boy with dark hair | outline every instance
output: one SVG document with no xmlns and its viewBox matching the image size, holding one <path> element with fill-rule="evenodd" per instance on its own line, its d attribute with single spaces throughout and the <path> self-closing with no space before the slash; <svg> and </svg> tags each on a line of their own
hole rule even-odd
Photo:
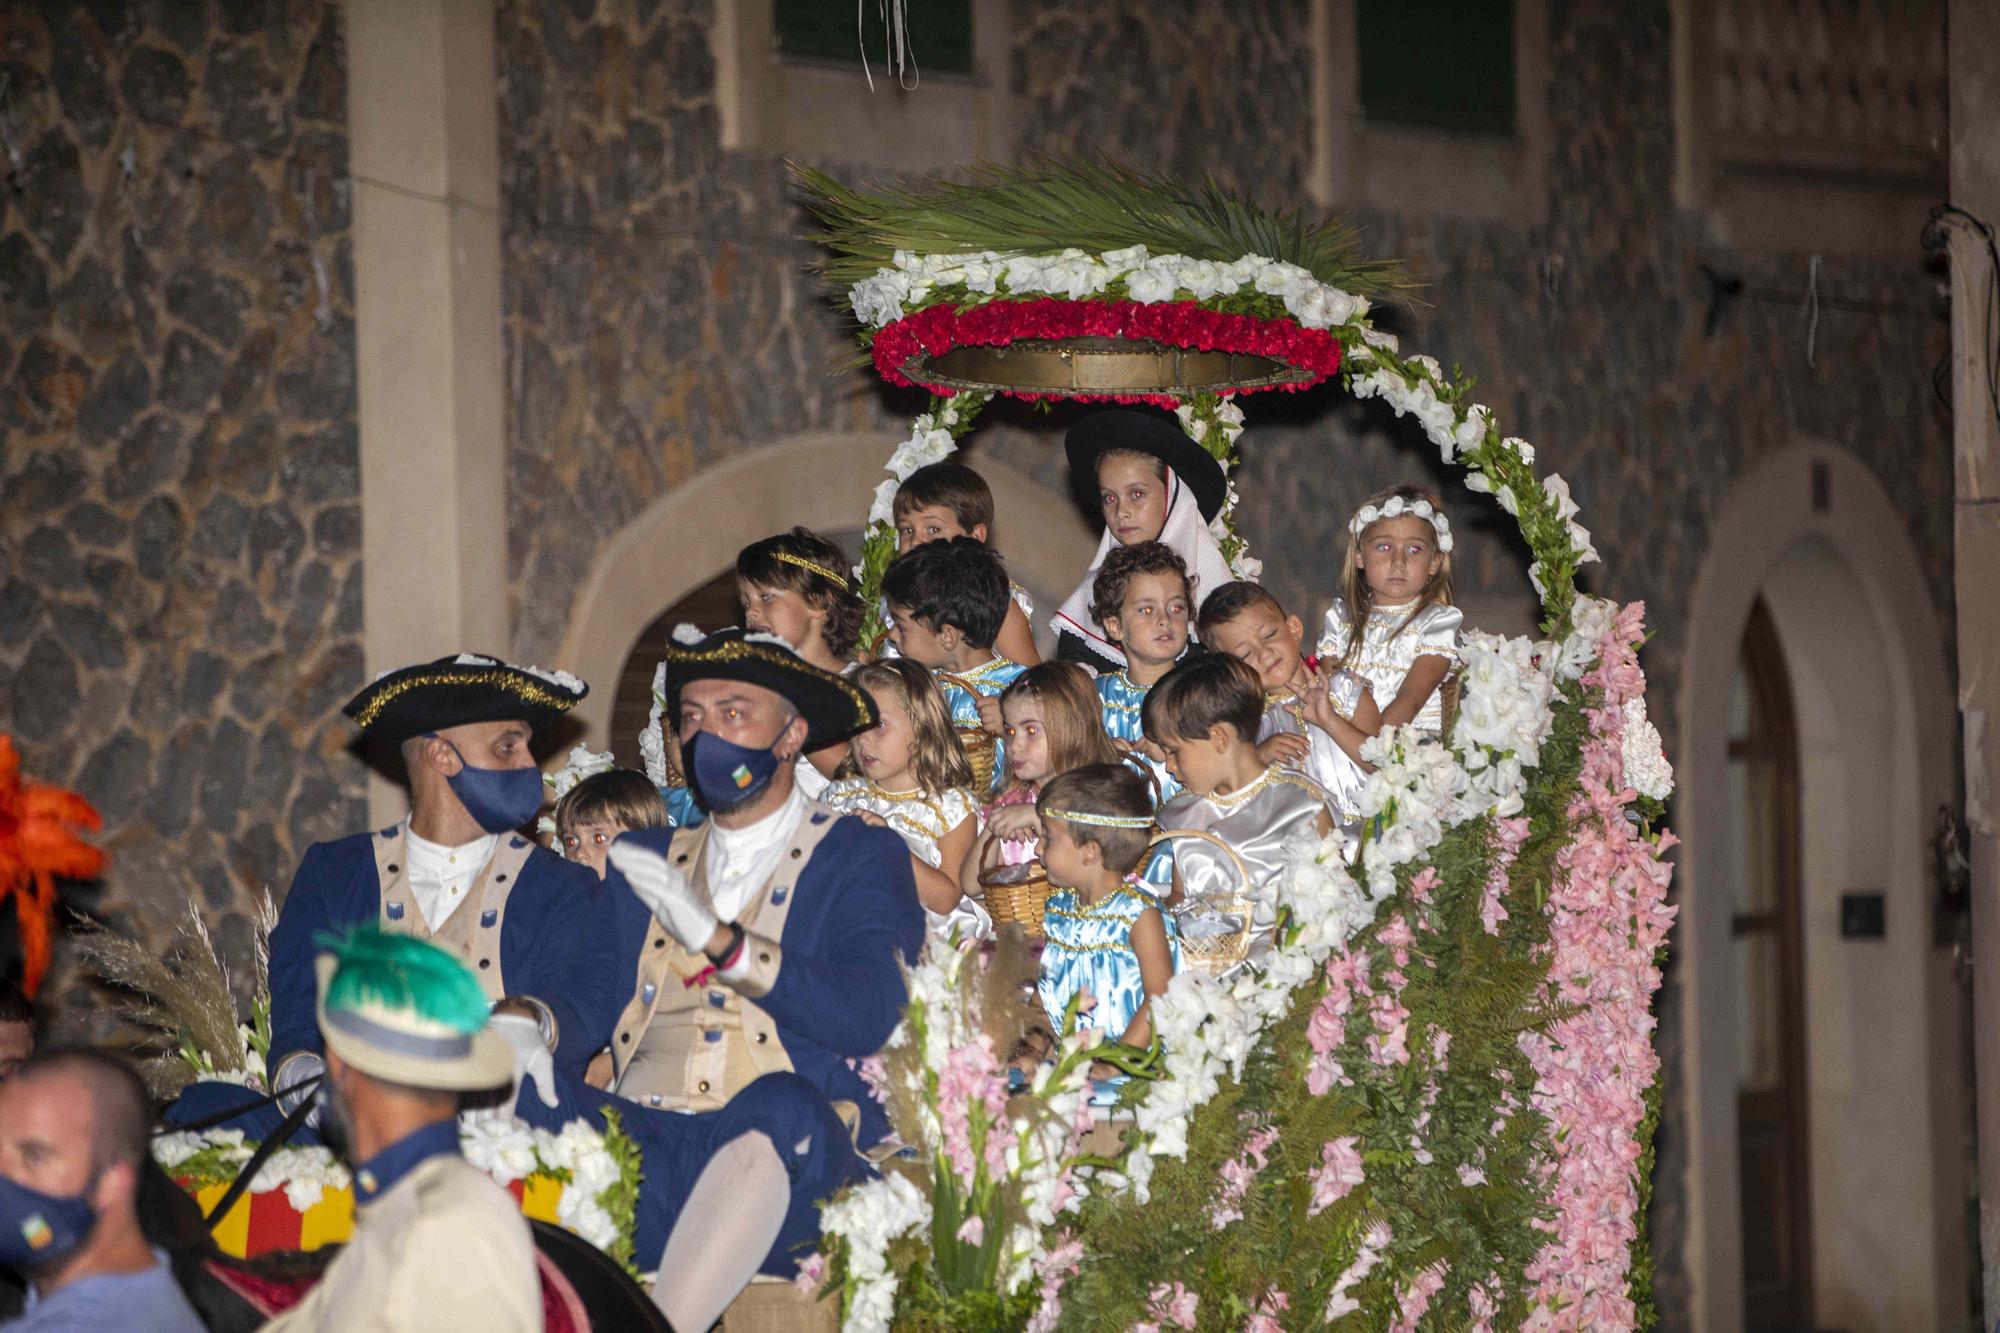
<svg viewBox="0 0 2000 1333">
<path fill-rule="evenodd" d="M 1177 793 L 1179 785 L 1165 772 L 1162 754 L 1145 740 L 1141 712 L 1147 692 L 1189 651 L 1190 616 L 1195 603 L 1194 590 L 1183 559 L 1163 542 L 1143 542 L 1110 549 L 1093 582 L 1091 615 L 1124 654 L 1125 666 L 1098 675 L 1095 682 L 1105 729 L 1123 752 L 1142 755 L 1153 770 L 1163 800 Z"/>
<path fill-rule="evenodd" d="M 1148 695 L 1143 710 L 1147 736 L 1166 751 L 1168 768 L 1187 790 L 1162 805 L 1157 821 L 1163 830 L 1207 830 L 1238 853 L 1251 882 L 1218 850 L 1201 839 L 1179 839 L 1174 842 L 1174 898 L 1183 935 L 1211 935 L 1235 913 L 1227 930 L 1248 929 L 1251 959 L 1269 950 L 1275 919 L 1273 887 L 1285 868 L 1287 843 L 1303 830 L 1324 837 L 1337 825 L 1331 798 L 1317 782 L 1261 760 L 1253 741 L 1264 715 L 1264 696 L 1256 672 L 1237 658 L 1207 653 L 1176 666 Z M 1257 902 L 1247 924 L 1239 907 L 1226 907 L 1247 898 Z"/>
<path fill-rule="evenodd" d="M 966 536 L 983 544 L 989 544 L 996 510 L 991 490 L 984 477 L 966 464 L 948 459 L 916 469 L 900 486 L 893 502 L 898 554 L 905 554 L 918 545 Z M 1041 661 L 1029 624 L 1034 608 L 1025 590 L 1009 581 L 1011 603 L 993 644 L 1002 655 L 1025 666 Z"/>
<path fill-rule="evenodd" d="M 995 651 L 994 642 L 1009 606 L 1007 578 L 998 554 L 973 538 L 959 537 L 918 545 L 891 562 L 881 585 L 890 613 L 889 640 L 899 653 L 937 673 L 955 726 L 961 730 L 983 730 L 998 738 L 1003 732 L 998 696 L 1026 668 Z M 1005 772 L 1003 750 L 995 742 L 993 778 L 996 784 Z"/>
<path fill-rule="evenodd" d="M 1331 794 L 1342 823 L 1358 820 L 1358 800 L 1368 772 L 1360 762 L 1360 748 L 1379 726 L 1379 714 L 1366 682 L 1355 672 L 1302 657 L 1303 622 L 1287 613 L 1274 595 L 1259 584 L 1237 581 L 1216 588 L 1201 607 L 1197 629 L 1204 643 L 1217 652 L 1245 661 L 1258 675 L 1265 699 L 1264 718 L 1256 734 L 1258 754 L 1264 762 L 1282 764 L 1312 779 Z"/>
</svg>

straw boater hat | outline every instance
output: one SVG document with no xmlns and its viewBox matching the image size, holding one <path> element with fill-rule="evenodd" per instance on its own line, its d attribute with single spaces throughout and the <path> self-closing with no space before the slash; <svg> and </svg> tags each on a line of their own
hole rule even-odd
<svg viewBox="0 0 2000 1333">
<path fill-rule="evenodd" d="M 462 652 L 456 656 L 385 672 L 353 697 L 342 710 L 371 739 L 393 744 L 449 727 L 485 722 L 522 721 L 537 732 L 563 716 L 587 695 L 587 684 L 566 672 L 510 665 L 496 658 Z"/>
<path fill-rule="evenodd" d="M 808 730 L 805 748 L 813 751 L 873 727 L 878 721 L 872 698 L 845 677 L 825 671 L 803 660 L 782 637 L 731 627 L 705 636 L 691 624 L 675 628 L 666 650 L 665 715 L 677 720 L 682 689 L 690 682 L 708 679 L 732 680 L 765 688 L 787 699 L 806 721 Z"/>
<path fill-rule="evenodd" d="M 318 1020 L 327 1049 L 359 1072 L 402 1086 L 451 1091 L 478 1091 L 506 1086 L 514 1075 L 512 1048 L 487 1023 L 485 999 L 472 975 L 446 951 L 414 936 L 392 935 L 368 926 L 351 933 L 316 958 Z M 340 992 L 330 1008 L 328 996 Z"/>
</svg>

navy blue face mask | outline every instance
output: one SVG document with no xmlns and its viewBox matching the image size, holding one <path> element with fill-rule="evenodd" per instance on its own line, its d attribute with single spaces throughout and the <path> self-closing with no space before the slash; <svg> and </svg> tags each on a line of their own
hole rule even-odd
<svg viewBox="0 0 2000 1333">
<path fill-rule="evenodd" d="M 518 769 L 489 769 L 472 767 L 455 744 L 445 741 L 461 759 L 461 770 L 447 778 L 449 786 L 478 825 L 488 833 L 504 833 L 521 827 L 536 816 L 545 800 L 541 770 L 532 766 Z"/>
<path fill-rule="evenodd" d="M 26 1272 L 46 1271 L 70 1257 L 88 1240 L 97 1216 L 87 1197 L 95 1179 L 82 1195 L 69 1197 L 44 1194 L 0 1174 L 0 1265 Z"/>
<path fill-rule="evenodd" d="M 728 813 L 752 800 L 766 789 L 781 765 L 772 747 L 758 749 L 738 745 L 710 732 L 694 732 L 681 745 L 682 770 L 701 805 L 712 813 Z"/>
</svg>

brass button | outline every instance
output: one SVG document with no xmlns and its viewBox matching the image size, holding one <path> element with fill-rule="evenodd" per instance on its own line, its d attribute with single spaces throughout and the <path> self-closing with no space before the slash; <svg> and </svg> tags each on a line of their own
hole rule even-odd
<svg viewBox="0 0 2000 1333">
<path fill-rule="evenodd" d="M 758 1032 L 755 1037 L 756 1043 L 761 1045 L 766 1043 L 768 1039 L 768 1034 L 764 1032 Z"/>
<path fill-rule="evenodd" d="M 702 1093 L 706 1093 L 710 1090 L 710 1085 L 708 1081 L 704 1080 L 698 1083 L 698 1091 Z"/>
<path fill-rule="evenodd" d="M 767 964 L 771 961 L 770 955 L 766 952 L 760 952 L 759 956 L 760 962 Z"/>
<path fill-rule="evenodd" d="M 387 867 L 388 872 L 392 874 L 396 873 L 400 870 L 397 864 L 389 864 Z"/>
<path fill-rule="evenodd" d="M 631 1032 L 620 1033 L 619 1041 L 623 1044 L 629 1044 L 631 1040 Z"/>
<path fill-rule="evenodd" d="M 657 949 L 665 947 L 666 943 L 665 938 L 657 938 L 654 942 L 654 947 Z"/>
<path fill-rule="evenodd" d="M 480 960 L 479 965 L 481 969 L 486 969 L 490 968 L 492 960 L 489 958 L 484 958 Z"/>
<path fill-rule="evenodd" d="M 802 849 L 794 848 L 791 853 L 792 859 L 799 859 L 802 855 Z"/>
</svg>

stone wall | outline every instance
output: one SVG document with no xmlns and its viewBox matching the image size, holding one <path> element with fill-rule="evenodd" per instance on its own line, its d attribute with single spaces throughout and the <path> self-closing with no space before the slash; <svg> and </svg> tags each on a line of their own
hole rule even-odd
<svg viewBox="0 0 2000 1333">
<path fill-rule="evenodd" d="M 267 883 L 281 894 L 303 847 L 361 822 L 361 775 L 335 711 L 361 675 L 360 534 L 347 167 L 345 58 L 337 6 L 314 3 L 9 5 L 0 22 L 0 135 L 13 162 L 0 215 L 0 689 L 0 728 L 16 736 L 28 775 L 77 787 L 103 812 L 111 876 L 75 902 L 161 943 L 193 894 L 234 963 L 248 963 L 250 894 Z M 63 970 L 44 992 L 66 1028 L 101 1028 L 102 1002 Z"/>
</svg>

